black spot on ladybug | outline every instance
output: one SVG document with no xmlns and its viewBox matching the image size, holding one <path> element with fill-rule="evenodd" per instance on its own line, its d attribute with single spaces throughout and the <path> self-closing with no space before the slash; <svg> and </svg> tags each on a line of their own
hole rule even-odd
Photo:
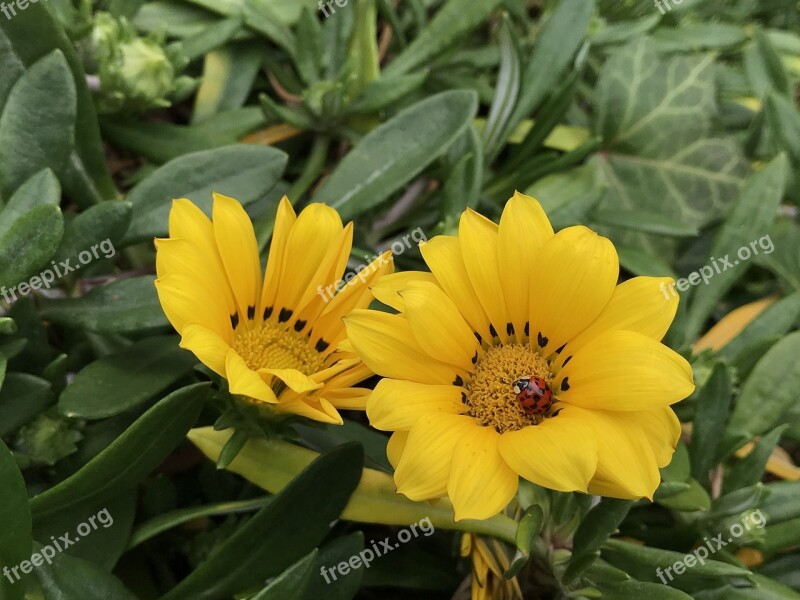
<svg viewBox="0 0 800 600">
<path fill-rule="evenodd" d="M 524 377 L 514 382 L 513 386 L 513 390 L 516 395 L 516 399 L 526 414 L 531 415 L 546 415 L 552 406 L 553 402 L 553 396 L 552 391 L 544 379 L 537 377 Z"/>
<path fill-rule="evenodd" d="M 530 323 L 528 322 L 526 322 L 524 328 L 524 335 L 528 337 L 530 336 Z"/>
<path fill-rule="evenodd" d="M 459 376 L 461 375 L 456 375 L 456 376 L 453 382 L 453 385 L 460 387 L 463 386 L 463 379 Z"/>
<path fill-rule="evenodd" d="M 549 341 L 547 337 L 543 336 L 541 332 L 540 331 L 537 335 L 537 340 L 539 347 L 543 348 L 548 345 L 548 341 Z"/>
<path fill-rule="evenodd" d="M 280 310 L 278 322 L 282 323 L 288 321 L 291 317 L 293 313 L 294 312 L 290 309 L 284 308 Z"/>
<path fill-rule="evenodd" d="M 294 327 L 295 331 L 299 332 L 303 330 L 306 325 L 307 321 L 305 320 L 298 320 L 294 325 Z"/>
<path fill-rule="evenodd" d="M 561 391 L 567 391 L 571 388 L 568 382 L 568 377 L 565 377 L 561 382 L 560 387 Z"/>
<path fill-rule="evenodd" d="M 509 322 L 506 327 L 507 333 L 507 335 L 511 336 L 515 334 L 514 328 L 513 324 Z"/>
<path fill-rule="evenodd" d="M 329 347 L 329 343 L 327 342 L 322 339 L 321 339 L 316 343 L 315 347 L 316 351 L 321 353 L 325 351 Z"/>
<path fill-rule="evenodd" d="M 270 318 L 273 312 L 273 307 L 269 307 L 265 308 L 263 316 L 264 320 L 266 320 Z"/>
<path fill-rule="evenodd" d="M 494 324 L 490 324 L 489 330 L 490 332 L 490 334 L 493 338 L 498 336 L 497 332 L 493 325 Z"/>
<path fill-rule="evenodd" d="M 230 317 L 231 324 L 233 329 L 236 329 L 239 323 L 239 319 L 238 312 L 234 312 Z"/>
<path fill-rule="evenodd" d="M 255 316 L 255 306 L 249 306 L 247 310 L 247 316 L 248 320 L 253 320 Z"/>
<path fill-rule="evenodd" d="M 562 367 L 565 366 L 571 360 L 572 356 L 571 354 L 570 356 L 565 359 L 562 365 Z"/>
</svg>

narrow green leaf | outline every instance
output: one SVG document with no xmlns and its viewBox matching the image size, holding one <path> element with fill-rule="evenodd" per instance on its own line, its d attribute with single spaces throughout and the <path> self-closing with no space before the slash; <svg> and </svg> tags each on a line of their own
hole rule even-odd
<svg viewBox="0 0 800 600">
<path fill-rule="evenodd" d="M 509 16 L 504 14 L 503 20 L 499 28 L 500 66 L 495 87 L 495 94 L 487 118 L 483 136 L 485 154 L 489 157 L 493 157 L 499 149 L 504 141 L 502 137 L 506 129 L 507 123 L 515 107 L 520 90 L 521 82 L 521 58 Z"/>
<path fill-rule="evenodd" d="M 110 445 L 74 475 L 31 499 L 31 509 L 36 519 L 74 505 L 113 496 L 116 491 L 135 485 L 163 461 L 183 439 L 186 433 L 194 424 L 207 397 L 208 384 L 203 383 L 186 387 L 169 395 L 148 411 Z"/>
<path fill-rule="evenodd" d="M 432 96 L 402 111 L 390 120 L 371 131 L 355 146 L 318 190 L 314 200 L 328 204 L 339 211 L 343 220 L 349 220 L 378 205 L 413 178 L 445 151 L 450 144 L 467 128 L 477 109 L 477 100 L 473 92 L 454 90 Z"/>
<path fill-rule="evenodd" d="M 603 593 L 602 598 L 605 600 L 630 600 L 634 598 L 646 598 L 649 600 L 691 600 L 692 597 L 684 592 L 660 583 L 655 583 L 635 581 L 628 581 L 607 585 L 601 587 Z"/>
<path fill-rule="evenodd" d="M 718 351 L 720 356 L 731 359 L 739 355 L 745 348 L 753 343 L 766 338 L 773 338 L 785 335 L 800 318 L 800 292 L 796 292 L 769 305 L 735 337 Z"/>
<path fill-rule="evenodd" d="M 693 237 L 699 235 L 699 230 L 678 220 L 667 217 L 660 214 L 647 211 L 633 209 L 623 210 L 614 210 L 603 209 L 593 211 L 590 218 L 599 224 L 612 226 L 640 232 L 676 237 Z"/>
<path fill-rule="evenodd" d="M 685 336 L 688 341 L 694 340 L 703 328 L 705 322 L 717 303 L 741 275 L 744 270 L 735 268 L 741 262 L 747 264 L 740 251 L 742 247 L 746 248 L 750 257 L 753 253 L 749 243 L 757 241 L 765 235 L 775 218 L 777 208 L 782 199 L 787 181 L 789 165 L 785 155 L 781 154 L 761 170 L 752 175 L 746 182 L 737 201 L 713 242 L 706 268 L 712 270 L 713 276 L 703 285 L 697 287 L 692 295 L 686 321 Z M 733 266 L 714 274 L 711 257 L 729 259 Z"/>
<path fill-rule="evenodd" d="M 323 598 L 327 600 L 350 600 L 356 596 L 360 588 L 365 575 L 366 568 L 362 566 L 356 569 L 351 569 L 345 576 L 339 572 L 335 574 L 330 573 L 330 568 L 343 562 L 348 562 L 355 556 L 367 558 L 366 554 L 361 554 L 365 547 L 363 532 L 357 531 L 345 536 L 339 537 L 322 547 L 317 556 L 312 576 L 302 600 L 317 600 Z M 327 569 L 327 580 L 322 574 L 323 567 Z"/>
<path fill-rule="evenodd" d="M 727 473 L 723 483 L 723 494 L 740 488 L 753 485 L 762 479 L 767 462 L 780 439 L 788 424 L 782 424 L 775 428 L 759 440 L 751 452 L 732 467 Z"/>
<path fill-rule="evenodd" d="M 66 226 L 62 240 L 54 260 L 59 263 L 68 259 L 76 266 L 81 265 L 79 255 L 84 252 L 92 252 L 92 260 L 112 258 L 117 253 L 116 245 L 124 236 L 130 223 L 132 214 L 132 205 L 128 202 L 114 201 L 102 202 L 82 212 L 70 222 Z"/>
<path fill-rule="evenodd" d="M 260 592 L 251 599 L 253 600 L 301 600 L 305 597 L 311 578 L 316 575 L 316 562 L 319 550 L 315 549 L 286 570 L 272 581 Z"/>
<path fill-rule="evenodd" d="M 318 544 L 330 531 L 331 522 L 338 518 L 359 481 L 363 463 L 363 452 L 358 444 L 346 444 L 318 458 L 270 502 L 219 546 L 202 565 L 164 596 L 162 600 L 225 598 L 245 590 L 269 577 L 279 574 Z"/>
<path fill-rule="evenodd" d="M 179 42 L 175 42 L 174 46 L 178 52 L 191 61 L 201 57 L 213 50 L 221 46 L 231 39 L 242 27 L 242 20 L 238 17 L 232 17 L 218 22 L 211 25 L 198 34 L 185 38 Z"/>
<path fill-rule="evenodd" d="M 576 568 L 579 561 L 592 554 L 601 547 L 616 530 L 627 515 L 634 502 L 610 498 L 602 498 L 600 502 L 589 511 L 584 517 L 575 533 L 573 540 L 573 555 L 567 568 L 572 580 L 590 566 L 593 561 L 583 563 L 580 569 Z"/>
<path fill-rule="evenodd" d="M 6 374 L 0 393 L 0 437 L 7 435 L 28 422 L 51 405 L 55 399 L 48 381 L 26 373 L 15 373 L 11 372 Z"/>
<path fill-rule="evenodd" d="M 420 71 L 420 72 L 388 78 L 384 76 L 368 84 L 362 91 L 343 111 L 348 115 L 359 115 L 375 113 L 386 108 L 395 102 L 403 98 L 420 87 L 427 77 L 428 71 Z"/>
<path fill-rule="evenodd" d="M 197 361 L 191 353 L 179 348 L 177 339 L 173 335 L 144 339 L 117 353 L 104 357 L 81 370 L 64 390 L 59 400 L 59 411 L 70 418 L 99 419 L 115 416 L 138 406 L 159 395 L 190 372 Z"/>
<path fill-rule="evenodd" d="M 697 395 L 697 400 L 692 439 L 689 449 L 693 476 L 705 486 L 709 486 L 709 472 L 721 457 L 718 452 L 727 419 L 729 415 L 732 397 L 732 385 L 727 367 L 722 363 L 716 363 L 707 381 Z"/>
<path fill-rule="evenodd" d="M 766 118 L 772 134 L 792 158 L 795 163 L 800 163 L 800 112 L 793 102 L 782 95 L 771 93 L 766 97 L 765 110 Z"/>
<path fill-rule="evenodd" d="M 13 456 L 4 443 L 0 439 L 0 510 L 0 519 L 4 525 L 0 529 L 0 567 L 11 568 L 30 558 L 32 551 L 32 524 L 25 482 Z M 0 596 L 5 600 L 22 600 L 25 596 L 25 581 L 11 582 L 6 575 L 0 578 Z"/>
</svg>

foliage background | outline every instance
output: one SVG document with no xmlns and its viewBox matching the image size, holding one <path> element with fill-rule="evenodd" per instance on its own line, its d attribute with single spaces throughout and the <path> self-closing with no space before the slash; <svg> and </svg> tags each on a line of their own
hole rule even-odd
<svg viewBox="0 0 800 600">
<path fill-rule="evenodd" d="M 358 225 L 352 267 L 419 226 L 429 236 L 453 231 L 466 206 L 495 218 L 515 188 L 541 201 L 557 229 L 580 221 L 609 236 L 617 246 L 624 275 L 683 276 L 768 234 L 775 251 L 761 254 L 683 293 L 678 318 L 665 341 L 692 358 L 698 390 L 676 408 L 686 433 L 653 503 L 603 502 L 589 513 L 584 500 L 565 504 L 580 532 L 566 535 L 567 552 L 524 568 L 525 577 L 540 578 L 528 597 L 796 598 L 800 589 L 800 473 L 793 463 L 800 439 L 800 332 L 800 232 L 797 224 L 800 156 L 800 4 L 793 0 L 687 0 L 656 5 L 646 0 L 349 0 L 326 17 L 311 0 L 48 0 L 0 17 L 0 286 L 11 287 L 107 238 L 118 252 L 60 280 L 57 287 L 0 307 L 0 566 L 19 564 L 37 547 L 107 507 L 116 521 L 14 586 L 0 577 L 0 598 L 348 598 L 465 597 L 470 565 L 458 556 L 458 535 L 442 527 L 330 586 L 322 586 L 318 566 L 335 564 L 397 529 L 338 519 L 365 466 L 387 472 L 384 435 L 368 429 L 363 415 L 350 414 L 343 428 L 296 426 L 296 443 L 324 455 L 277 497 L 208 461 L 184 438 L 190 428 L 215 424 L 231 434 L 218 463 L 226 467 L 239 452 L 294 476 L 310 461 L 270 446 L 261 421 L 210 396 L 207 373 L 177 345 L 155 295 L 152 238 L 166 235 L 170 199 L 185 196 L 209 210 L 212 189 L 240 199 L 254 220 L 262 247 L 266 248 L 278 199 L 287 193 L 298 208 L 312 199 L 330 204 Z M 756 508 L 768 521 L 665 588 L 654 573 Z M 517 567 L 525 563 L 539 529 L 528 524 L 517 537 Z M 401 269 L 425 268 L 417 251 L 396 258 Z M 637 539 L 635 547 L 608 536 Z M 523 509 L 536 500 L 520 495 Z M 755 440 L 749 455 L 738 449 Z"/>
</svg>

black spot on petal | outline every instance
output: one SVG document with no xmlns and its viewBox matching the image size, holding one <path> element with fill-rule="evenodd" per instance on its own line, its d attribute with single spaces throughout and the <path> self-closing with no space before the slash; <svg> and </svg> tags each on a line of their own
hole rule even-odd
<svg viewBox="0 0 800 600">
<path fill-rule="evenodd" d="M 490 324 L 489 330 L 492 337 L 498 337 L 498 335 L 496 329 L 495 329 L 493 324 Z"/>
<path fill-rule="evenodd" d="M 295 331 L 299 332 L 303 330 L 307 323 L 307 321 L 305 320 L 298 320 L 294 325 L 294 327 Z"/>
<path fill-rule="evenodd" d="M 563 361 L 562 367 L 565 366 L 571 360 L 572 356 L 572 355 L 568 357 Z"/>
<path fill-rule="evenodd" d="M 541 332 L 540 331 L 537 335 L 537 340 L 539 347 L 543 348 L 548 345 L 548 341 L 549 341 L 547 337 L 543 336 Z"/>
<path fill-rule="evenodd" d="M 230 317 L 231 323 L 233 329 L 236 329 L 239 323 L 239 319 L 238 312 L 235 312 L 237 313 L 233 313 Z"/>
<path fill-rule="evenodd" d="M 247 316 L 248 320 L 253 320 L 255 316 L 255 306 L 249 306 L 247 310 Z"/>
<path fill-rule="evenodd" d="M 561 382 L 560 387 L 561 391 L 567 391 L 571 388 L 568 382 L 568 377 L 565 377 Z"/>
<path fill-rule="evenodd" d="M 453 382 L 453 385 L 458 386 L 462 386 L 464 382 L 460 375 L 456 375 L 456 376 Z"/>
<path fill-rule="evenodd" d="M 526 322 L 524 328 L 524 335 L 528 337 L 530 336 L 530 323 L 528 322 Z"/>
<path fill-rule="evenodd" d="M 506 327 L 507 333 L 507 335 L 511 336 L 515 334 L 515 332 L 513 324 L 509 322 Z"/>
<path fill-rule="evenodd" d="M 270 318 L 273 312 L 273 307 L 269 307 L 265 308 L 263 316 L 264 320 L 266 320 Z"/>
<path fill-rule="evenodd" d="M 468 401 L 466 393 L 462 392 L 461 395 L 461 400 L 463 404 L 468 404 Z"/>
<path fill-rule="evenodd" d="M 293 313 L 292 309 L 282 308 L 279 314 L 279 322 L 282 323 L 288 321 L 291 317 Z"/>
<path fill-rule="evenodd" d="M 480 334 L 476 332 L 473 332 L 479 344 L 482 343 L 482 338 Z"/>
<path fill-rule="evenodd" d="M 477 350 L 471 360 L 473 364 L 476 364 L 478 360 L 478 353 Z"/>
<path fill-rule="evenodd" d="M 330 344 L 322 339 L 321 339 L 316 343 L 315 347 L 316 351 L 321 353 L 326 351 Z"/>
<path fill-rule="evenodd" d="M 564 344 L 556 350 L 556 353 L 559 353 L 565 348 L 566 344 L 566 343 Z"/>
</svg>

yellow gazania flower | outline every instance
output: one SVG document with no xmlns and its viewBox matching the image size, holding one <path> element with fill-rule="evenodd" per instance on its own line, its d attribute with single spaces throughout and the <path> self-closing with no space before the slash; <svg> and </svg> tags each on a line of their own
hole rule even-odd
<svg viewBox="0 0 800 600">
<path fill-rule="evenodd" d="M 470 583 L 472 600 L 522 600 L 522 592 L 516 577 L 507 580 L 504 576 L 510 565 L 509 559 L 503 546 L 496 539 L 485 540 L 474 534 L 465 533 L 462 538 L 460 553 L 462 557 L 470 557 L 472 564 Z"/>
<path fill-rule="evenodd" d="M 354 386 L 373 374 L 351 350 L 340 347 L 346 338 L 342 317 L 353 308 L 366 307 L 372 299 L 368 286 L 379 277 L 393 270 L 390 252 L 379 257 L 331 299 L 329 294 L 344 272 L 352 244 L 352 222 L 344 227 L 336 210 L 321 204 L 311 204 L 297 216 L 287 198 L 283 198 L 278 208 L 266 271 L 263 279 L 254 229 L 240 202 L 215 193 L 212 220 L 186 198 L 174 201 L 169 220 L 169 239 L 157 239 L 157 290 L 165 314 L 182 337 L 181 346 L 193 352 L 206 366 L 227 379 L 231 393 L 269 404 L 278 412 L 298 414 L 322 422 L 342 424 L 338 409 L 363 409 L 368 390 Z"/>
<path fill-rule="evenodd" d="M 388 449 L 398 491 L 416 501 L 449 495 L 457 519 L 489 517 L 503 509 L 516 493 L 519 475 L 546 488 L 625 498 L 651 497 L 659 482 L 659 468 L 669 463 L 681 430 L 670 405 L 688 396 L 694 389 L 690 365 L 681 356 L 659 343 L 674 318 L 678 301 L 668 278 L 637 277 L 618 285 L 618 258 L 612 242 L 579 225 L 555 234 L 542 208 L 534 199 L 517 193 L 506 205 L 499 226 L 470 209 L 462 215 L 457 236 L 438 236 L 420 247 L 431 273 L 400 273 L 384 277 L 372 290 L 378 299 L 399 311 L 398 315 L 358 309 L 345 318 L 350 343 L 372 370 L 384 377 L 367 401 L 367 413 L 373 426 L 393 432 Z M 544 378 L 556 400 L 547 415 L 527 414 L 516 399 L 513 382 L 525 377 Z"/>
</svg>

